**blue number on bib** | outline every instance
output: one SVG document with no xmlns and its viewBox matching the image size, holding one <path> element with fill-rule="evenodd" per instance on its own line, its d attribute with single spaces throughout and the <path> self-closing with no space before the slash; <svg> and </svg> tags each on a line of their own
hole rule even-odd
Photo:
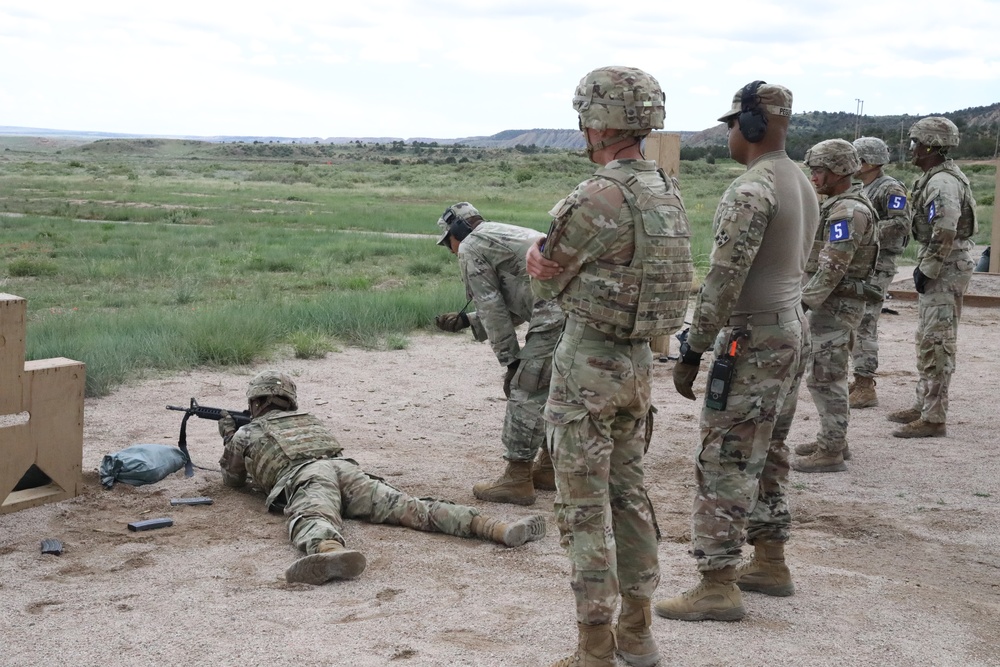
<svg viewBox="0 0 1000 667">
<path fill-rule="evenodd" d="M 850 234 L 849 230 L 848 221 L 847 219 L 833 222 L 830 227 L 829 242 L 836 242 L 843 241 L 849 238 Z"/>
<path fill-rule="evenodd" d="M 936 207 L 935 202 L 932 201 L 928 209 L 928 222 L 932 222 L 935 216 L 936 212 Z"/>
<path fill-rule="evenodd" d="M 899 195 L 893 195 L 889 197 L 888 205 L 888 209 L 895 211 L 904 210 L 907 200 L 905 196 Z"/>
</svg>

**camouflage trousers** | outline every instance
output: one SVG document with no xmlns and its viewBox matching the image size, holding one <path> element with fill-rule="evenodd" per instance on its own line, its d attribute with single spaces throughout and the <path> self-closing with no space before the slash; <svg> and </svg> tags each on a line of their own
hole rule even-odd
<svg viewBox="0 0 1000 667">
<path fill-rule="evenodd" d="M 945 423 L 948 404 L 948 389 L 951 377 L 956 367 L 957 335 L 961 315 L 963 296 L 968 286 L 975 263 L 967 250 L 955 250 L 944 262 L 938 277 L 929 281 L 924 294 L 919 295 L 918 306 L 918 326 L 916 334 L 916 344 L 918 379 L 914 408 L 921 411 L 921 418 L 926 422 Z"/>
<path fill-rule="evenodd" d="M 878 323 L 884 303 L 884 299 L 876 303 L 867 303 L 860 323 L 851 341 L 851 350 L 853 361 L 853 372 L 858 375 L 871 378 L 875 377 L 879 365 L 878 354 L 879 349 L 878 336 Z M 891 264 L 891 269 L 884 270 L 877 270 L 870 282 L 881 289 L 884 296 L 895 275 L 895 256 L 890 256 Z"/>
<path fill-rule="evenodd" d="M 839 452 L 847 446 L 847 432 L 850 414 L 849 403 L 848 377 L 850 358 L 850 340 L 861 320 L 864 312 L 864 304 L 861 300 L 831 296 L 819 308 L 808 313 L 811 341 L 811 353 L 807 368 L 806 383 L 819 414 L 820 426 L 817 441 L 822 448 L 831 452 Z"/>
<path fill-rule="evenodd" d="M 512 381 L 501 438 L 506 451 L 504 458 L 510 461 L 529 461 L 533 460 L 539 448 L 545 445 L 545 424 L 543 413 L 549 390 L 552 364 L 550 351 L 546 356 L 523 358 Z"/>
<path fill-rule="evenodd" d="M 309 554 L 313 553 L 321 540 L 334 540 L 346 545 L 342 532 L 344 519 L 356 519 L 371 523 L 399 525 L 422 531 L 437 532 L 463 537 L 472 537 L 471 521 L 480 512 L 473 508 L 431 498 L 415 499 L 378 478 L 365 473 L 356 463 L 347 459 L 323 459 L 310 462 L 293 470 L 281 482 L 286 500 L 284 513 L 288 520 L 289 539 L 295 547 Z"/>
<path fill-rule="evenodd" d="M 610 623 L 620 594 L 650 599 L 659 582 L 656 522 L 644 483 L 645 424 L 650 408 L 652 356 L 648 343 L 625 343 L 593 339 L 598 332 L 570 319 L 554 353 L 552 382 L 545 410 L 548 445 L 554 467 L 557 490 L 554 508 L 561 542 L 571 562 L 571 587 L 575 595 L 577 622 L 587 624 Z"/>
<path fill-rule="evenodd" d="M 795 413 L 799 389 L 810 350 L 809 326 L 801 310 L 797 308 L 783 313 L 736 317 L 730 322 L 739 325 L 724 327 L 715 343 L 715 357 L 727 348 L 734 335 L 738 341 L 734 375 L 725 409 L 716 410 L 703 405 L 700 419 L 701 441 L 696 458 L 696 490 L 692 518 L 692 552 L 700 570 L 714 570 L 739 563 L 742 543 L 758 541 L 785 542 L 789 539 L 791 518 L 785 492 L 789 468 L 789 450 L 785 442 Z"/>
</svg>

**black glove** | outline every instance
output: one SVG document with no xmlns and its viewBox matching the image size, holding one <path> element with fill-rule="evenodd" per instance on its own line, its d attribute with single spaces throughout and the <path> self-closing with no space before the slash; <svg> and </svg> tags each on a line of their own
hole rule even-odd
<svg viewBox="0 0 1000 667">
<path fill-rule="evenodd" d="M 675 388 L 680 395 L 691 400 L 697 400 L 693 390 L 693 384 L 699 371 L 702 353 L 693 352 L 685 338 L 679 349 L 680 359 L 675 365 L 673 371 L 673 377 Z"/>
<path fill-rule="evenodd" d="M 504 380 L 503 388 L 505 396 L 509 399 L 511 394 L 511 383 L 519 367 L 520 361 L 519 359 L 511 363 L 507 368 Z"/>
<path fill-rule="evenodd" d="M 920 294 L 924 294 L 930 278 L 921 272 L 918 265 L 914 270 L 913 275 L 915 290 Z"/>
<path fill-rule="evenodd" d="M 440 330 L 453 333 L 458 332 L 470 326 L 469 317 L 463 312 L 453 312 L 439 315 L 435 318 L 435 324 Z"/>
</svg>

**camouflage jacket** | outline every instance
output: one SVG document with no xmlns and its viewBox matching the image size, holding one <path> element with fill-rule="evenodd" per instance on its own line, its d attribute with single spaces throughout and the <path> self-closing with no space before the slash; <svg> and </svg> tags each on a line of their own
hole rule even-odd
<svg viewBox="0 0 1000 667">
<path fill-rule="evenodd" d="M 911 210 L 905 186 L 895 178 L 883 174 L 862 188 L 862 192 L 872 203 L 877 222 L 879 250 L 880 257 L 875 270 L 895 270 L 895 258 L 903 252 L 909 241 L 911 230 Z"/>
<path fill-rule="evenodd" d="M 931 278 L 937 278 L 944 261 L 953 250 L 971 250 L 974 244 L 971 238 L 978 230 L 975 208 L 976 204 L 967 178 L 950 158 L 936 166 L 917 178 L 912 189 L 913 203 L 913 236 L 921 245 L 918 254 L 918 266 L 923 274 Z"/>
<path fill-rule="evenodd" d="M 495 222 L 482 222 L 460 243 L 458 255 L 462 277 L 468 297 L 474 301 L 476 310 L 467 314 L 476 341 L 489 341 L 500 364 L 506 366 L 518 359 L 521 352 L 515 328 L 524 322 L 528 322 L 527 338 L 547 332 L 559 332 L 562 328 L 564 316 L 557 304 L 550 300 L 536 299 L 532 292 L 525 266 L 525 256 L 529 248 L 542 234 L 534 230 Z"/>
<path fill-rule="evenodd" d="M 819 220 L 819 210 L 814 189 L 797 164 L 791 161 L 783 150 L 760 156 L 727 188 L 717 207 L 712 228 L 714 240 L 709 271 L 699 290 L 688 339 L 692 351 L 703 352 L 711 347 L 718 333 L 732 315 L 754 312 L 779 312 L 799 304 L 803 272 Z"/>
<path fill-rule="evenodd" d="M 803 288 L 802 302 L 812 309 L 817 309 L 850 274 L 861 274 L 872 268 L 877 255 L 877 234 L 873 209 L 857 185 L 852 185 L 846 192 L 827 198 L 820 206 L 820 224 L 806 271 L 807 282 Z M 871 255 L 865 258 L 866 267 L 861 267 L 859 260 L 863 255 Z"/>
<path fill-rule="evenodd" d="M 621 188 L 613 180 L 596 175 L 581 183 L 565 198 L 557 203 L 550 212 L 553 217 L 543 252 L 544 256 L 559 263 L 563 269 L 561 273 L 547 280 L 531 279 L 532 290 L 540 298 L 561 300 L 575 290 L 582 291 L 580 277 L 586 264 L 597 263 L 604 267 L 627 266 L 632 262 L 636 248 L 635 220 Z M 676 193 L 680 213 L 683 214 L 683 204 L 680 200 L 676 179 L 670 179 L 670 183 L 664 183 L 658 174 L 656 163 L 651 160 L 613 160 L 599 170 L 614 170 L 626 178 L 633 174 L 641 179 L 659 183 L 659 188 L 665 193 Z M 634 328 L 613 325 L 595 317 L 591 317 L 575 312 L 573 317 L 594 328 L 624 339 L 629 338 Z"/>
</svg>

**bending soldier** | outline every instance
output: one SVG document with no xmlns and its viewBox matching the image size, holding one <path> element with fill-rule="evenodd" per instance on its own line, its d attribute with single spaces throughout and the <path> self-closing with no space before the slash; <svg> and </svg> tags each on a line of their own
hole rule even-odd
<svg viewBox="0 0 1000 667">
<path fill-rule="evenodd" d="M 525 269 L 525 255 L 529 246 L 544 235 L 534 230 L 485 220 L 469 202 L 461 202 L 448 207 L 438 221 L 443 233 L 438 243 L 458 256 L 463 281 L 468 296 L 475 304 L 475 312 L 438 315 L 435 322 L 442 330 L 456 332 L 470 326 L 476 341 L 489 340 L 499 363 L 506 368 L 504 391 L 508 401 L 501 439 L 505 449 L 506 470 L 497 481 L 476 483 L 473 488 L 474 497 L 488 501 L 528 505 L 535 503 L 535 489 L 555 490 L 551 461 L 544 445 L 545 431 L 542 413 L 549 389 L 552 353 L 563 325 L 564 314 L 553 301 L 536 299 L 531 292 L 529 277 Z M 524 347 L 520 345 L 514 328 L 528 321 Z M 539 459 L 533 469 L 536 452 Z"/>
<path fill-rule="evenodd" d="M 352 460 L 341 457 L 342 449 L 327 428 L 315 417 L 298 409 L 296 386 L 288 375 L 268 369 L 251 379 L 247 394 L 252 421 L 236 430 L 234 420 L 226 414 L 218 423 L 225 450 L 220 461 L 225 485 L 236 488 L 245 487 L 248 476 L 267 494 L 266 505 L 269 510 L 282 510 L 288 519 L 289 540 L 307 555 L 294 562 L 286 571 L 286 581 L 319 584 L 332 580 L 357 578 L 365 569 L 367 561 L 361 552 L 347 548 L 342 532 L 344 518 L 398 525 L 424 531 L 445 533 L 462 537 L 476 537 L 513 547 L 545 536 L 545 519 L 538 514 L 509 524 L 481 514 L 476 509 L 430 498 L 417 499 L 366 473 Z"/>
<path fill-rule="evenodd" d="M 861 321 L 867 300 L 881 297 L 881 292 L 871 286 L 870 281 L 878 255 L 877 232 L 871 203 L 850 180 L 861 164 L 852 144 L 842 139 L 821 141 L 806 152 L 805 163 L 810 169 L 811 181 L 818 194 L 827 196 L 820 206 L 820 224 L 806 268 L 807 281 L 803 289 L 802 302 L 807 307 L 812 347 L 806 381 L 819 415 L 820 430 L 815 441 L 796 447 L 795 452 L 802 457 L 792 462 L 793 470 L 810 473 L 847 471 L 845 460 L 850 458 L 847 437 L 850 410 L 848 379 L 851 338 Z"/>
<path fill-rule="evenodd" d="M 975 209 L 976 205 L 968 179 L 947 154 L 949 148 L 959 146 L 960 134 L 954 123 L 943 117 L 928 117 L 917 121 L 910 129 L 911 162 L 925 172 L 916 179 L 912 190 L 913 212 L 913 235 L 919 244 L 918 263 L 913 275 L 918 298 L 918 324 L 916 339 L 918 380 L 914 407 L 891 413 L 887 419 L 904 425 L 893 432 L 894 437 L 945 437 L 949 384 L 956 365 L 957 335 L 963 300 L 975 264 L 970 253 L 974 245 L 973 237 L 978 230 Z"/>
<path fill-rule="evenodd" d="M 648 445 L 645 433 L 651 417 L 651 381 L 653 360 L 648 339 L 676 331 L 683 322 L 693 274 L 690 252 L 690 229 L 677 182 L 642 156 L 641 141 L 652 129 L 663 128 L 664 96 L 657 80 L 642 70 L 626 67 L 606 67 L 592 71 L 581 80 L 573 100 L 596 172 L 552 209 L 553 220 L 541 254 L 538 243 L 529 250 L 528 268 L 536 296 L 556 299 L 568 316 L 554 354 L 552 380 L 545 412 L 547 439 L 554 466 L 557 490 L 555 507 L 562 543 L 570 559 L 578 625 L 578 647 L 574 655 L 558 662 L 557 666 L 613 667 L 616 650 L 630 665 L 649 667 L 660 659 L 650 628 L 650 598 L 659 581 L 656 522 L 644 482 L 643 456 Z M 622 604 L 615 631 L 610 625 L 620 596 Z"/>
</svg>

